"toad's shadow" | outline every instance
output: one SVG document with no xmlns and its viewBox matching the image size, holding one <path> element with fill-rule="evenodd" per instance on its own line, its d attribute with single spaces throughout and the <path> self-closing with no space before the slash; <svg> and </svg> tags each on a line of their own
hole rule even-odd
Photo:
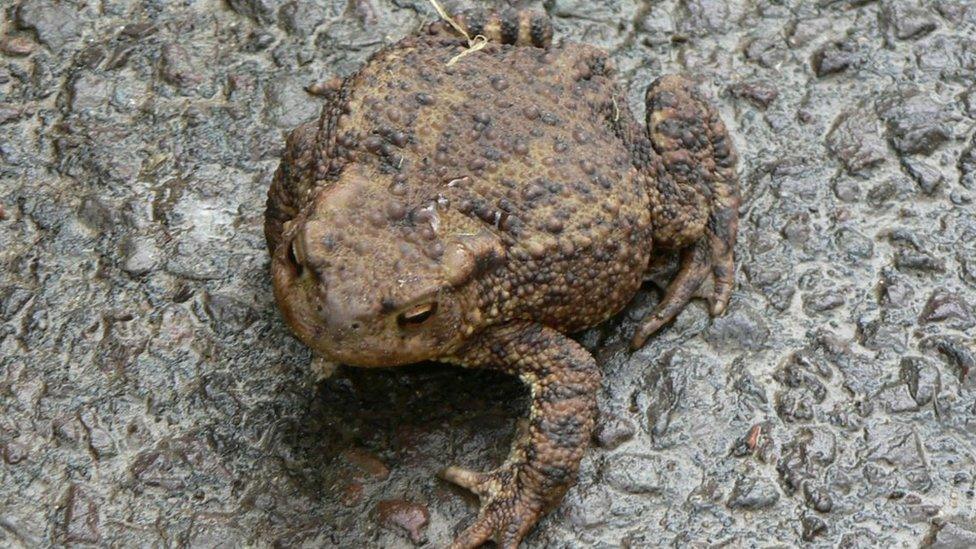
<svg viewBox="0 0 976 549">
<path fill-rule="evenodd" d="M 430 478 L 448 464 L 460 464 L 474 468 L 490 468 L 505 458 L 515 430 L 516 421 L 528 410 L 528 392 L 516 378 L 490 371 L 470 370 L 439 364 L 428 363 L 404 368 L 372 369 L 341 367 L 335 376 L 318 384 L 304 414 L 281 427 L 281 442 L 290 457 L 285 468 L 297 486 L 307 487 L 306 496 L 323 503 L 348 498 L 349 479 L 359 479 L 368 486 L 382 484 L 378 497 L 402 497 L 406 492 L 429 491 L 444 484 Z"/>
</svg>

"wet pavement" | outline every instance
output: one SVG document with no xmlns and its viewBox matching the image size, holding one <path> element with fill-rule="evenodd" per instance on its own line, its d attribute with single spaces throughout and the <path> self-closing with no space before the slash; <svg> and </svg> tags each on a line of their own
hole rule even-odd
<svg viewBox="0 0 976 549">
<path fill-rule="evenodd" d="M 412 32 L 435 15 L 426 0 L 267 0 L 103 1 L 6 0 L 0 37 L 0 545 L 251 545 L 377 547 L 444 546 L 478 509 L 473 497 L 433 477 L 450 462 L 485 469 L 502 460 L 528 396 L 514 379 L 429 364 L 395 371 L 341 370 L 335 378 L 316 383 L 307 351 L 288 334 L 273 305 L 262 231 L 263 199 L 288 129 L 316 115 L 322 100 L 305 88 L 354 71 L 371 52 Z M 558 36 L 610 49 L 638 114 L 644 89 L 658 75 L 677 71 L 696 75 L 719 105 L 739 148 L 744 197 L 736 290 L 728 314 L 712 321 L 698 302 L 638 353 L 625 350 L 634 324 L 658 299 L 652 282 L 618 318 L 579 337 L 605 368 L 599 425 L 576 486 L 525 542 L 530 547 L 760 546 L 769 544 L 861 547 L 976 546 L 976 2 L 969 0 L 549 1 Z M 664 260 L 658 283 L 674 268 Z"/>
</svg>

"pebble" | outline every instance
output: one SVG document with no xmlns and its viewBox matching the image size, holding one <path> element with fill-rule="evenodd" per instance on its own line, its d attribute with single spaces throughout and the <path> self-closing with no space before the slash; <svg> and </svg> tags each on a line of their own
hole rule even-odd
<svg viewBox="0 0 976 549">
<path fill-rule="evenodd" d="M 706 340 L 714 347 L 725 350 L 741 349 L 760 350 L 771 335 L 762 315 L 750 308 L 742 308 L 734 307 L 723 316 L 714 318 L 705 335 Z"/>
<path fill-rule="evenodd" d="M 288 32 L 296 36 L 305 37 L 312 35 L 317 26 L 324 21 L 324 11 L 313 3 L 303 1 L 291 0 L 283 4 L 278 12 L 279 24 Z"/>
<path fill-rule="evenodd" d="M 894 264 L 897 269 L 904 271 L 939 272 L 945 272 L 945 261 L 941 259 L 934 257 L 925 252 L 903 249 L 896 252 Z"/>
<path fill-rule="evenodd" d="M 317 116 L 321 107 L 319 103 L 310 99 L 297 78 L 281 78 L 266 83 L 264 111 L 275 125 L 281 128 L 291 129 Z"/>
<path fill-rule="evenodd" d="M 924 323 L 947 322 L 966 328 L 970 327 L 975 323 L 973 309 L 961 295 L 943 290 L 936 290 L 930 296 L 922 310 L 919 320 Z"/>
<path fill-rule="evenodd" d="M 570 522 L 578 528 L 592 528 L 604 525 L 613 513 L 615 504 L 619 503 L 620 497 L 603 483 L 596 483 L 588 486 L 578 486 L 567 494 L 563 504 Z"/>
<path fill-rule="evenodd" d="M 34 51 L 35 45 L 32 41 L 26 38 L 17 36 L 5 36 L 0 39 L 0 52 L 10 56 L 20 57 L 29 55 Z"/>
<path fill-rule="evenodd" d="M 71 92 L 69 105 L 72 112 L 80 114 L 90 110 L 96 109 L 106 104 L 110 98 L 113 90 L 110 82 L 104 79 L 91 75 L 82 75 L 74 80 L 71 84 Z"/>
<path fill-rule="evenodd" d="M 227 4 L 236 12 L 242 15 L 250 18 L 260 23 L 268 24 L 274 21 L 276 10 L 281 0 L 227 0 Z"/>
<path fill-rule="evenodd" d="M 842 112 L 834 121 L 831 128 L 826 137 L 826 143 L 831 152 L 841 160 L 849 172 L 853 174 L 865 174 L 883 162 L 887 156 L 888 146 L 880 136 L 880 122 L 875 114 L 864 105 L 860 104 L 852 109 Z"/>
<path fill-rule="evenodd" d="M 634 423 L 628 419 L 619 416 L 608 414 L 601 414 L 594 431 L 594 438 L 598 446 L 607 450 L 613 450 L 629 440 L 632 439 L 636 432 L 636 427 Z"/>
<path fill-rule="evenodd" d="M 833 499 L 828 490 L 823 487 L 815 487 L 812 482 L 808 482 L 803 486 L 804 497 L 808 507 L 820 513 L 829 513 L 833 508 Z"/>
<path fill-rule="evenodd" d="M 938 28 L 938 21 L 929 10 L 898 1 L 899 2 L 884 2 L 880 11 L 880 21 L 896 39 L 901 40 L 918 39 L 932 32 Z"/>
<path fill-rule="evenodd" d="M 734 96 L 746 99 L 756 106 L 762 109 L 768 108 L 779 95 L 778 90 L 772 85 L 768 83 L 759 81 L 750 81 L 746 82 L 742 82 L 729 86 L 730 93 Z"/>
<path fill-rule="evenodd" d="M 100 542 L 99 521 L 99 510 L 95 501 L 89 496 L 87 492 L 77 485 L 73 483 L 69 488 L 65 500 L 62 521 L 62 526 L 64 530 L 64 540 L 70 543 L 96 543 Z"/>
<path fill-rule="evenodd" d="M 342 457 L 347 464 L 352 466 L 356 471 L 360 479 L 368 481 L 382 481 L 389 477 L 390 472 L 384 463 L 371 453 L 365 450 L 357 448 L 351 448 L 342 452 Z"/>
<path fill-rule="evenodd" d="M 949 517 L 935 520 L 928 535 L 921 547 L 936 549 L 960 549 L 976 547 L 976 521 L 962 517 Z"/>
<path fill-rule="evenodd" d="M 737 480 L 729 497 L 727 504 L 730 509 L 757 510 L 771 507 L 779 501 L 780 495 L 774 484 L 764 479 L 747 477 L 742 477 Z"/>
<path fill-rule="evenodd" d="M 430 520 L 430 515 L 427 506 L 403 500 L 383 500 L 377 504 L 377 518 L 382 525 L 405 532 L 414 544 L 421 544 L 426 543 L 425 532 Z"/>
<path fill-rule="evenodd" d="M 180 44 L 174 43 L 167 43 L 162 47 L 161 54 L 161 74 L 164 80 L 169 83 L 180 88 L 188 88 L 200 83 L 203 79 L 193 66 L 190 56 L 184 48 Z"/>
<path fill-rule="evenodd" d="M 622 492 L 634 494 L 646 494 L 659 493 L 665 488 L 666 466 L 659 457 L 647 455 L 633 454 L 611 455 L 601 469 L 603 479 L 612 487 Z"/>
<path fill-rule="evenodd" d="M 152 238 L 144 237 L 133 237 L 125 240 L 121 247 L 124 260 L 123 265 L 123 270 L 134 276 L 138 276 L 146 274 L 153 270 L 158 264 L 160 253 Z"/>
<path fill-rule="evenodd" d="M 832 42 L 822 47 L 815 52 L 812 58 L 812 65 L 814 72 L 817 76 L 822 78 L 827 76 L 845 71 L 858 61 L 858 55 L 852 43 L 843 41 L 841 42 Z"/>
<path fill-rule="evenodd" d="M 968 189 L 976 189 L 976 135 L 974 135 L 970 145 L 965 149 L 959 158 L 958 163 L 958 167 L 960 175 L 959 180 L 960 185 Z"/>
<path fill-rule="evenodd" d="M 878 112 L 886 124 L 888 137 L 897 151 L 905 155 L 915 154 L 930 155 L 953 136 L 952 130 L 956 117 L 948 106 L 943 105 L 930 95 L 915 88 L 909 88 L 889 93 L 878 101 Z"/>
<path fill-rule="evenodd" d="M 915 181 L 924 194 L 932 196 L 944 181 L 944 176 L 940 170 L 928 163 L 905 157 L 903 163 L 906 171 Z"/>
<path fill-rule="evenodd" d="M 29 452 L 26 446 L 13 440 L 4 444 L 0 445 L 0 455 L 2 455 L 4 462 L 10 465 L 15 465 L 25 460 L 28 456 Z"/>
<path fill-rule="evenodd" d="M 80 19 L 69 3 L 50 0 L 24 0 L 16 11 L 16 22 L 19 28 L 32 30 L 36 32 L 39 41 L 54 51 L 59 51 L 68 43 L 78 38 L 81 34 Z"/>
<path fill-rule="evenodd" d="M 845 304 L 844 296 L 844 292 L 836 289 L 832 289 L 826 291 L 805 296 L 803 300 L 805 309 L 812 313 L 819 313 L 835 309 Z"/>
<path fill-rule="evenodd" d="M 683 4 L 684 10 L 679 11 L 683 16 L 677 22 L 678 28 L 689 34 L 696 35 L 704 35 L 724 32 L 732 22 L 729 4 L 722 0 L 685 0 Z"/>
<path fill-rule="evenodd" d="M 822 519 L 813 515 L 804 515 L 801 521 L 801 525 L 802 529 L 801 536 L 803 540 L 809 542 L 813 541 L 818 537 L 826 533 L 828 529 L 826 522 Z"/>
</svg>

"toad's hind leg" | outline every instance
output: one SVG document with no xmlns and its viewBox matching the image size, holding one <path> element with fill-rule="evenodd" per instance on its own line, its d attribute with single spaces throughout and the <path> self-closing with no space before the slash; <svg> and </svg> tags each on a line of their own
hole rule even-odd
<svg viewBox="0 0 976 549">
<path fill-rule="evenodd" d="M 441 473 L 442 477 L 474 492 L 481 499 L 481 510 L 473 525 L 460 534 L 452 546 L 455 549 L 479 547 L 489 539 L 494 539 L 500 548 L 514 549 L 543 514 L 559 502 L 568 488 L 574 483 L 580 460 L 587 446 L 596 416 L 596 396 L 601 376 L 593 357 L 573 340 L 552 329 L 531 323 L 517 323 L 488 330 L 453 360 L 466 366 L 495 368 L 519 376 L 531 389 L 532 401 L 528 425 L 517 438 L 506 462 L 495 470 L 483 473 L 450 466 Z"/>
<path fill-rule="evenodd" d="M 679 272 L 666 290 L 665 295 L 654 311 L 641 324 L 632 341 L 632 348 L 641 347 L 648 337 L 673 319 L 684 307 L 709 275 L 713 276 L 714 288 L 709 299 L 711 315 L 723 313 L 729 301 L 734 280 L 733 248 L 737 233 L 739 196 L 737 176 L 735 171 L 736 157 L 728 132 L 713 106 L 709 104 L 691 82 L 679 76 L 665 76 L 653 83 L 647 93 L 647 130 L 654 151 L 651 168 L 656 185 L 651 191 L 654 223 L 654 244 L 662 248 L 682 251 Z"/>
<path fill-rule="evenodd" d="M 547 48 L 552 44 L 553 30 L 551 21 L 545 13 L 537 11 L 508 9 L 496 12 L 473 9 L 459 13 L 453 18 L 470 37 L 483 36 L 489 41 L 505 44 L 543 48 Z M 446 21 L 438 21 L 430 26 L 430 33 L 458 35 Z"/>
</svg>

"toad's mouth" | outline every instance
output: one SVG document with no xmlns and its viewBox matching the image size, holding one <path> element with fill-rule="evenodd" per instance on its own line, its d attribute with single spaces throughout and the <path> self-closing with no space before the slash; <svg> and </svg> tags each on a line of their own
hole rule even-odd
<svg viewBox="0 0 976 549">
<path fill-rule="evenodd" d="M 273 254 L 272 266 L 276 290 L 286 290 L 291 293 L 303 288 L 307 290 L 312 285 L 317 285 L 318 280 L 315 271 L 308 263 L 305 243 L 302 237 L 301 224 L 293 221 L 285 224 L 285 237 Z"/>
<path fill-rule="evenodd" d="M 280 280 L 287 283 L 286 286 L 290 286 L 294 281 L 298 279 L 302 268 L 295 259 L 290 249 L 290 245 L 288 250 L 282 251 L 280 248 L 285 248 L 287 245 L 282 245 L 275 254 L 272 267 L 274 272 L 275 281 Z"/>
<path fill-rule="evenodd" d="M 309 286 L 314 283 L 311 269 L 304 264 L 298 239 L 294 237 L 279 246 L 272 259 L 272 278 L 274 295 L 283 316 L 296 335 L 308 345 L 314 341 L 320 329 L 320 324 L 307 309 Z"/>
</svg>

